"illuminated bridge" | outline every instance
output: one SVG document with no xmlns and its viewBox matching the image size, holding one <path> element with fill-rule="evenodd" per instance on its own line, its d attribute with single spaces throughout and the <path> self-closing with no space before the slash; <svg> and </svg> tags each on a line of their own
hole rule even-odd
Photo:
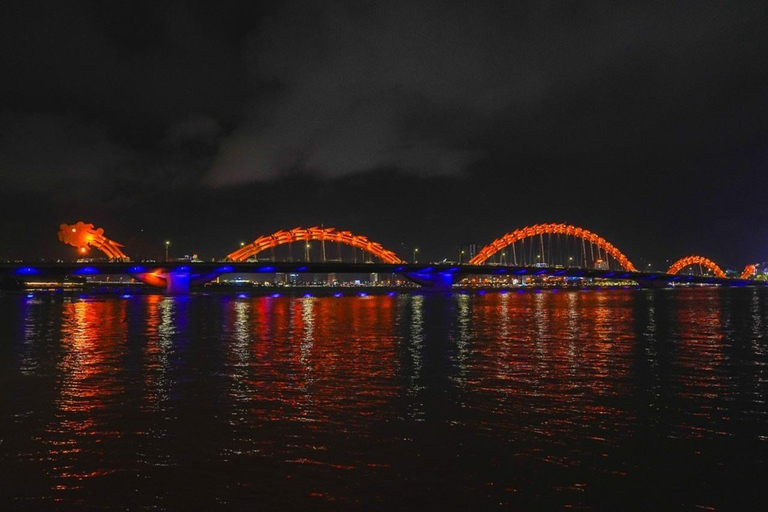
<svg viewBox="0 0 768 512">
<path fill-rule="evenodd" d="M 633 281 L 644 287 L 665 287 L 677 283 L 703 284 L 729 286 L 765 286 L 767 281 L 754 279 L 757 265 L 749 264 L 738 278 L 728 277 L 716 263 L 702 256 L 692 255 L 679 259 L 665 272 L 638 270 L 618 248 L 593 232 L 567 224 L 537 224 L 512 231 L 488 244 L 465 264 L 446 263 L 422 264 L 404 261 L 393 252 L 363 236 L 330 228 L 296 228 L 259 237 L 249 244 L 243 244 L 220 262 L 131 262 L 118 243 L 105 237 L 102 229 L 80 222 L 73 225 L 61 224 L 59 240 L 76 248 L 79 255 L 87 255 L 92 248 L 102 251 L 111 261 L 102 263 L 26 263 L 0 264 L 0 276 L 6 280 L 24 281 L 44 278 L 85 277 L 101 275 L 127 275 L 152 286 L 163 287 L 170 293 L 188 293 L 191 285 L 204 283 L 226 274 L 274 274 L 369 273 L 398 274 L 428 289 L 447 290 L 463 279 L 481 276 L 516 278 L 555 277 Z"/>
</svg>

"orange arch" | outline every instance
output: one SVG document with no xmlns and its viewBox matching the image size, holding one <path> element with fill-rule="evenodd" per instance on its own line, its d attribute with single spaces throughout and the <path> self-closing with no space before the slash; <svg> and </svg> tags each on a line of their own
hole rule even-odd
<svg viewBox="0 0 768 512">
<path fill-rule="evenodd" d="M 505 235 L 486 246 L 474 257 L 468 262 L 472 264 L 482 264 L 495 253 L 514 243 L 523 239 L 543 234 L 560 234 L 572 236 L 583 239 L 598 246 L 611 256 L 627 271 L 636 271 L 634 265 L 614 246 L 601 237 L 585 229 L 562 223 L 551 223 L 549 224 L 538 224 L 518 229 Z"/>
<path fill-rule="evenodd" d="M 741 279 L 749 279 L 753 278 L 754 274 L 756 273 L 757 265 L 755 264 L 748 264 L 743 271 L 740 276 Z"/>
<path fill-rule="evenodd" d="M 669 274 L 677 274 L 684 268 L 691 265 L 699 264 L 707 268 L 713 272 L 717 278 L 725 278 L 726 276 L 723 270 L 718 265 L 708 258 L 696 255 L 690 255 L 677 261 L 671 266 L 667 272 Z"/>
<path fill-rule="evenodd" d="M 73 225 L 61 224 L 58 237 L 61 242 L 77 247 L 80 254 L 85 254 L 89 246 L 95 247 L 103 252 L 111 259 L 128 260 L 128 256 L 119 248 L 124 246 L 116 242 L 105 237 L 103 228 L 95 229 L 93 224 L 87 224 L 80 221 Z"/>
<path fill-rule="evenodd" d="M 370 241 L 364 236 L 354 235 L 348 231 L 338 231 L 334 228 L 324 228 L 316 227 L 306 228 L 299 227 L 286 231 L 278 231 L 270 235 L 262 236 L 228 255 L 229 260 L 238 262 L 246 260 L 262 251 L 283 244 L 304 241 L 326 241 L 344 244 L 364 250 L 387 263 L 404 263 L 401 259 L 397 257 L 393 251 L 385 249 L 378 243 Z"/>
</svg>

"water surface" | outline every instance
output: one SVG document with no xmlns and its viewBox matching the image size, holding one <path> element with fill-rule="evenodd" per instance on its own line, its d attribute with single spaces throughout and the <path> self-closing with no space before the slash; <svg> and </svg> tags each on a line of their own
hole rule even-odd
<svg viewBox="0 0 768 512">
<path fill-rule="evenodd" d="M 670 290 L 607 290 L 338 297 L 134 296 L 82 296 L 58 293 L 0 294 L 0 501 L 4 510 L 189 509 L 305 510 L 310 509 L 529 509 L 644 510 L 659 509 L 762 509 L 768 472 L 768 381 L 768 290 L 698 288 Z"/>
</svg>

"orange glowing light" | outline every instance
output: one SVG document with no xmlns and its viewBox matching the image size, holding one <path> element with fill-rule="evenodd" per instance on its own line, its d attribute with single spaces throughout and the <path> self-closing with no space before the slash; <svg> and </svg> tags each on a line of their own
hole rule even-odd
<svg viewBox="0 0 768 512">
<path fill-rule="evenodd" d="M 107 238 L 103 235 L 104 231 L 102 228 L 95 229 L 93 224 L 87 224 L 81 221 L 73 225 L 61 224 L 58 236 L 59 240 L 64 243 L 76 247 L 80 253 L 85 253 L 88 246 L 93 246 L 105 253 L 110 259 L 129 260 L 128 256 L 119 248 L 123 245 Z"/>
<path fill-rule="evenodd" d="M 757 265 L 755 264 L 748 264 L 743 271 L 740 276 L 741 279 L 752 279 L 755 274 L 757 269 Z"/>
<path fill-rule="evenodd" d="M 469 264 L 478 265 L 482 264 L 497 252 L 518 241 L 543 234 L 558 234 L 576 237 L 596 245 L 612 257 L 627 271 L 637 271 L 634 266 L 623 253 L 603 238 L 585 229 L 562 223 L 552 223 L 548 224 L 538 224 L 515 230 L 495 240 L 480 250 L 478 254 L 470 260 Z"/>
<path fill-rule="evenodd" d="M 387 263 L 402 263 L 403 261 L 392 251 L 385 249 L 378 243 L 370 241 L 364 236 L 354 235 L 348 231 L 338 231 L 334 228 L 322 228 L 316 227 L 306 228 L 299 227 L 286 231 L 278 231 L 270 235 L 262 236 L 228 255 L 227 258 L 232 261 L 239 262 L 244 261 L 262 251 L 280 245 L 295 242 L 316 240 L 340 243 L 364 250 Z"/>
<path fill-rule="evenodd" d="M 677 274 L 684 268 L 689 266 L 698 264 L 712 271 L 716 277 L 722 278 L 726 277 L 725 273 L 718 265 L 708 258 L 696 255 L 691 255 L 674 262 L 667 272 L 669 274 Z"/>
</svg>

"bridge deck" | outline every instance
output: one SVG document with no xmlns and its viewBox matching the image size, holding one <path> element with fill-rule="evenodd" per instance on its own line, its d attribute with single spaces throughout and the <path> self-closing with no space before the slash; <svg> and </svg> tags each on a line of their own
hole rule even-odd
<svg viewBox="0 0 768 512">
<path fill-rule="evenodd" d="M 155 273 L 188 273 L 192 275 L 260 273 L 387 273 L 424 275 L 451 274 L 458 276 L 552 276 L 597 278 L 645 282 L 711 284 L 731 286 L 766 286 L 766 281 L 698 276 L 674 275 L 658 272 L 631 272 L 573 268 L 549 268 L 493 265 L 421 264 L 310 262 L 247 262 L 243 263 L 225 262 L 136 262 L 72 263 L 22 262 L 22 263 L 0 263 L 0 276 L 27 280 L 37 278 L 60 278 L 68 276 L 83 276 Z"/>
</svg>

